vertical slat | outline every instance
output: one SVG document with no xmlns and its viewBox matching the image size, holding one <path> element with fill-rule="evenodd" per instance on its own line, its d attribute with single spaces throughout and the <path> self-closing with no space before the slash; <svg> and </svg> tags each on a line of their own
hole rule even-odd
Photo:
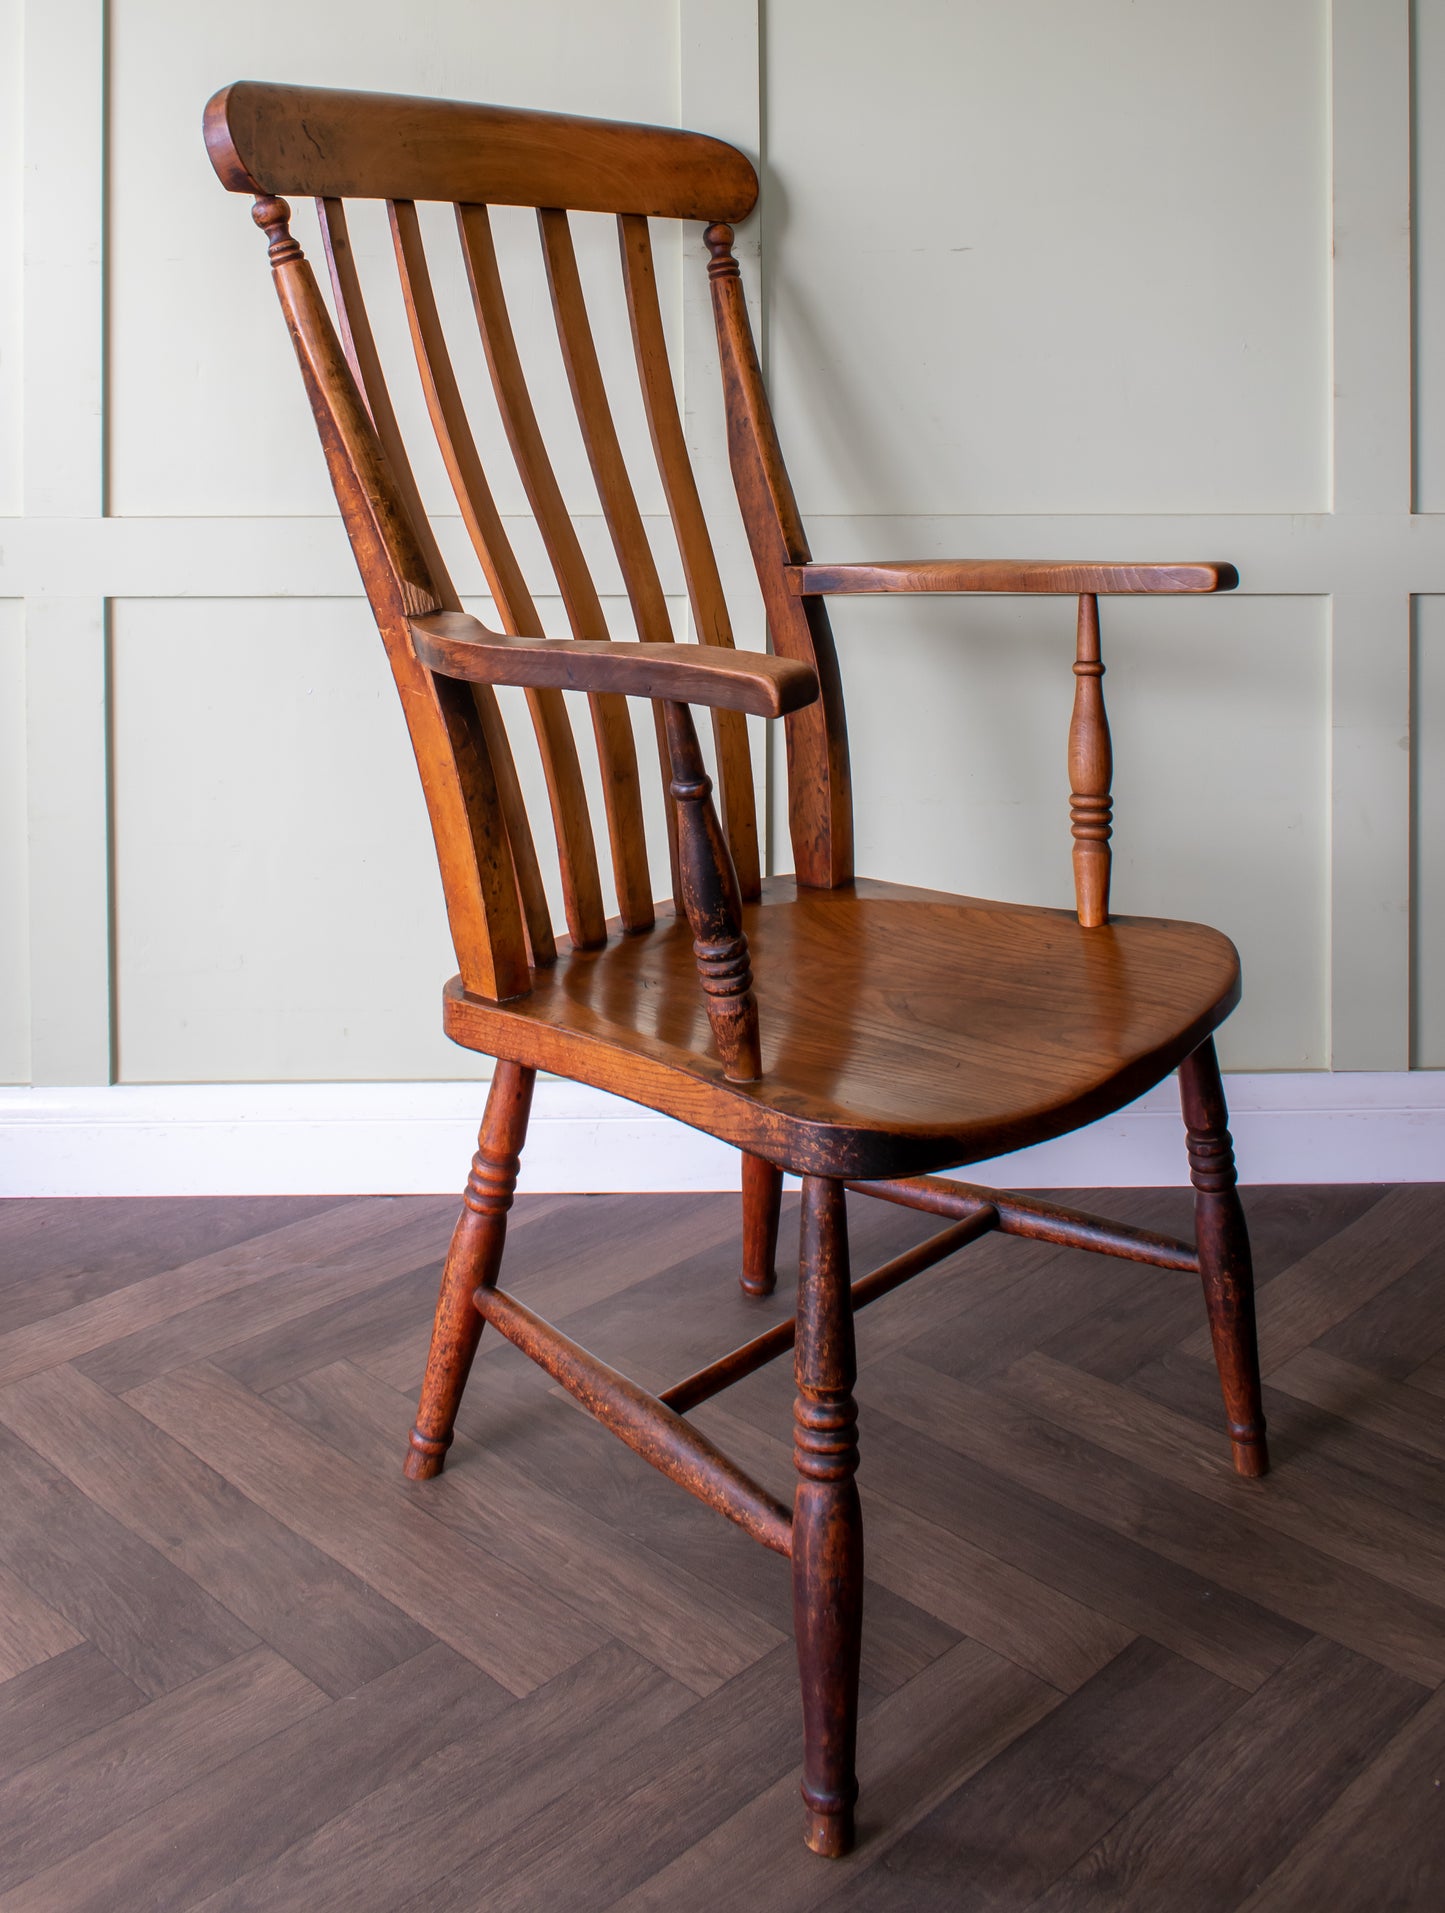
<svg viewBox="0 0 1445 1913">
<path fill-rule="evenodd" d="M 438 588 L 372 417 L 361 397 L 309 266 L 288 228 L 289 209 L 283 200 L 261 197 L 252 214 L 267 236 L 275 283 L 319 428 L 333 483 L 398 685 L 428 802 L 457 958 L 467 989 L 499 1001 L 525 993 L 530 986 L 511 844 L 500 810 L 489 745 L 477 706 L 462 694 L 465 688 L 432 677 L 412 651 L 407 618 L 438 606 Z"/>
<path fill-rule="evenodd" d="M 1078 920 L 1085 928 L 1106 925 L 1109 915 L 1112 749 L 1101 681 L 1103 677 L 1097 599 L 1093 594 L 1082 594 L 1079 599 L 1075 672 L 1076 688 L 1069 734 L 1068 759 L 1070 778 L 1074 877 Z"/>
<path fill-rule="evenodd" d="M 389 209 L 406 311 L 429 413 L 457 500 L 506 631 L 542 637 L 542 625 L 492 496 L 463 405 L 440 322 L 415 207 L 411 202 L 392 202 Z M 559 691 L 531 691 L 527 695 L 547 782 L 558 846 L 566 919 L 574 945 L 595 948 L 606 941 L 605 917 L 594 843 L 574 736 Z"/>
<path fill-rule="evenodd" d="M 673 633 L 658 573 L 622 454 L 603 379 L 585 303 L 567 211 L 541 208 L 537 215 L 558 337 L 581 433 L 641 639 L 649 641 L 671 641 Z"/>
<path fill-rule="evenodd" d="M 625 214 L 618 217 L 619 240 L 633 342 L 651 439 L 680 554 L 698 641 L 733 647 L 733 635 L 716 559 L 688 454 L 666 347 L 647 217 Z M 744 899 L 759 896 L 761 872 L 754 791 L 746 718 L 737 712 L 714 712 L 712 716 L 723 823 Z"/>
<path fill-rule="evenodd" d="M 505 300 L 488 213 L 484 206 L 457 206 L 457 217 L 479 329 L 501 415 L 520 475 L 550 558 L 574 637 L 603 639 L 608 636 L 599 600 L 554 474 L 528 393 Z M 635 747 L 625 700 L 609 693 L 589 698 L 601 767 L 619 909 L 626 930 L 649 928 L 654 920 Z"/>
<path fill-rule="evenodd" d="M 391 400 L 359 282 L 342 201 L 323 198 L 316 203 L 348 365 L 369 413 L 396 491 L 443 608 L 460 609 L 460 602 L 442 559 L 421 500 Z M 542 967 L 555 961 L 555 944 L 534 844 L 507 736 L 493 690 L 481 685 L 469 687 L 483 729 L 507 833 L 531 962 Z"/>
<path fill-rule="evenodd" d="M 578 423 L 631 608 L 639 640 L 673 642 L 674 636 L 660 580 L 619 443 L 587 313 L 567 211 L 540 207 L 537 216 L 555 323 Z M 680 897 L 680 871 L 675 809 L 668 803 L 665 809 L 674 900 Z M 659 767 L 665 794 L 669 783 L 668 746 L 662 711 L 654 702 L 653 712 Z"/>
<path fill-rule="evenodd" d="M 709 271 L 724 386 L 729 450 L 735 484 L 776 651 L 815 666 L 820 684 L 820 700 L 786 719 L 790 833 L 799 882 L 826 889 L 852 881 L 853 836 L 848 745 L 840 674 L 825 605 L 820 597 L 796 598 L 784 585 L 784 566 L 808 562 L 809 552 L 765 392 L 728 225 L 714 224 L 704 234 L 711 256 Z"/>
</svg>

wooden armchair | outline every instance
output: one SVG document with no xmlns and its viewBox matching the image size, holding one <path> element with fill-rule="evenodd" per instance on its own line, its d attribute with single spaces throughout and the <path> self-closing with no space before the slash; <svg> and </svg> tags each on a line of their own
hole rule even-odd
<svg viewBox="0 0 1445 1913">
<path fill-rule="evenodd" d="M 1102 593 L 1212 592 L 1237 582 L 1226 564 L 813 563 L 774 434 L 731 244 L 758 188 L 743 154 L 698 134 L 491 107 L 240 82 L 211 100 L 204 127 L 213 165 L 228 190 L 251 193 L 343 516 L 399 689 L 426 794 L 460 973 L 444 989 L 444 1023 L 454 1041 L 498 1059 L 442 1287 L 407 1474 L 438 1473 L 484 1322 L 518 1345 L 647 1461 L 791 1562 L 805 1727 L 806 1842 L 829 1856 L 850 1848 L 863 1576 L 852 1314 L 989 1230 L 1037 1238 L 1201 1275 L 1237 1470 L 1266 1471 L 1249 1253 L 1211 1035 L 1240 996 L 1236 951 L 1210 928 L 1108 914 L 1111 767 L 1096 603 Z M 1078 597 L 1075 706 L 1068 740 L 1077 912 L 1019 907 L 854 878 L 843 692 L 825 604 L 831 593 L 1063 593 Z M 743 1288 L 769 1292 L 783 1171 L 803 1178 L 797 1315 L 654 1397 L 574 1343 L 496 1284 L 536 1070 L 541 1068 L 617 1093 L 728 1141 L 743 1153 Z M 1117 1109 L 1178 1068 L 1197 1215 L 1197 1246 L 932 1173 L 1059 1135 Z M 735 483 L 777 655 L 734 651 L 720 577 L 687 454 L 665 348 L 648 220 L 704 221 Z M 535 206 L 563 363 L 639 638 L 609 641 L 598 594 L 544 445 L 503 294 L 488 206 Z M 463 614 L 415 483 L 363 299 L 343 201 L 384 199 L 429 417 L 502 630 Z M 566 208 L 615 214 L 638 378 L 699 639 L 675 640 L 600 374 Z M 572 640 L 547 639 L 489 486 L 442 332 L 416 202 L 451 202 L 497 408 L 571 622 Z M 688 1410 L 792 1347 L 797 1379 L 792 1506 L 750 1478 L 686 1419 Z M 564 892 L 565 934 L 555 933 L 494 685 L 524 686 L 546 778 Z M 745 713 L 785 720 L 794 877 L 761 875 Z M 850 1282 L 845 1189 L 941 1217 L 943 1233 L 871 1274 Z M 672 904 L 653 900 L 628 697 L 652 699 L 669 819 Z M 562 692 L 586 694 L 597 745 L 618 917 L 609 922 L 575 740 Z M 316 199 L 336 319 L 295 238 L 283 192 Z M 689 707 L 711 711 L 720 799 L 716 809 Z"/>
</svg>

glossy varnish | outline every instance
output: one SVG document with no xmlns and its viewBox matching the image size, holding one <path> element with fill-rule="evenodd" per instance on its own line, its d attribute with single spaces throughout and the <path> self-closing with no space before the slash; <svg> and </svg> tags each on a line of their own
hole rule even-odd
<svg viewBox="0 0 1445 1913">
<path fill-rule="evenodd" d="M 1113 797 L 1099 596 L 1227 590 L 1238 580 L 1224 562 L 814 562 L 760 371 L 733 241 L 758 194 L 749 159 L 703 134 L 483 106 L 240 82 L 210 102 L 205 138 L 222 184 L 251 196 L 340 507 L 399 690 L 428 806 L 460 974 L 445 989 L 445 1029 L 498 1065 L 443 1278 L 405 1472 L 422 1483 L 443 1469 L 485 1321 L 660 1472 L 791 1563 L 792 1621 L 803 1700 L 805 1840 L 816 1853 L 842 1857 L 853 1843 L 864 1573 L 853 1319 L 856 1309 L 996 1232 L 1197 1277 L 1237 1474 L 1253 1480 L 1268 1468 L 1256 1349 L 1251 1258 L 1212 1037 L 1239 998 L 1239 964 L 1228 938 L 1202 925 L 1110 914 Z M 999 591 L 1077 598 L 1072 724 L 1060 745 L 1071 829 L 1073 907 L 1048 910 L 909 889 L 856 875 L 848 739 L 829 595 Z M 744 1210 L 737 1279 L 755 1304 L 774 1293 L 781 1175 L 802 1177 L 802 1245 L 795 1315 L 659 1390 L 564 1332 L 501 1274 L 536 1071 L 598 1086 L 695 1126 L 741 1151 Z M 1107 1115 L 1179 1070 L 1195 1241 L 941 1179 L 938 1172 L 1042 1141 Z M 775 656 L 737 648 L 666 355 L 649 221 L 691 221 L 694 270 L 708 275 L 734 484 Z M 613 632 L 550 455 L 508 307 L 490 208 L 532 208 L 563 375 L 626 599 L 628 636 Z M 429 421 L 498 629 L 467 614 L 424 508 L 351 248 L 347 201 L 384 201 L 414 365 Z M 613 214 L 636 376 L 697 642 L 679 642 L 621 445 L 575 248 L 571 211 Z M 792 1506 L 763 1484 L 763 1459 L 691 1424 L 685 1413 L 793 1348 Z M 447 202 L 501 435 L 482 436 L 468 413 L 418 203 Z M 763 877 L 746 717 L 784 723 L 792 877 Z M 508 444 L 571 638 L 546 637 L 479 445 Z M 845 1189 L 949 1222 L 943 1237 L 866 1269 L 851 1247 Z M 524 691 L 548 794 L 530 817 L 496 696 L 500 685 Z M 282 195 L 315 200 L 332 294 L 324 298 Z M 592 814 L 564 698 L 584 700 L 595 743 L 600 803 Z M 557 849 L 563 922 L 552 922 L 535 831 L 550 828 Z M 645 790 L 660 779 L 667 840 L 648 851 Z M 543 1665 L 571 1634 L 535 1616 L 530 1651 Z M 627 698 L 650 702 L 653 735 L 638 749 Z M 694 707 L 710 713 L 717 788 L 695 729 Z M 481 1511 L 476 1546 L 497 1546 L 496 1514 Z"/>
</svg>

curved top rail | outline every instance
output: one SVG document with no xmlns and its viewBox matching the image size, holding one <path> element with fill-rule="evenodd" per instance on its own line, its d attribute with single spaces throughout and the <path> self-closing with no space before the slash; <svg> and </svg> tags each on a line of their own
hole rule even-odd
<svg viewBox="0 0 1445 1913">
<path fill-rule="evenodd" d="M 217 93 L 205 108 L 204 133 L 212 165 L 228 190 L 256 194 L 524 205 L 733 222 L 746 216 L 757 199 L 758 179 L 746 155 L 716 138 L 680 130 L 499 106 L 395 95 L 239 81 Z"/>
</svg>

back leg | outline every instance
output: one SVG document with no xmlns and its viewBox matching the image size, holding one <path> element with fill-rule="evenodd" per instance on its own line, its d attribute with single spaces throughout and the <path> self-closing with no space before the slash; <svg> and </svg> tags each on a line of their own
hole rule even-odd
<svg viewBox="0 0 1445 1913">
<path fill-rule="evenodd" d="M 1265 1475 L 1268 1465 L 1255 1320 L 1252 1261 L 1247 1226 L 1238 1194 L 1226 1103 L 1212 1039 L 1207 1039 L 1178 1069 L 1192 1182 L 1195 1190 L 1196 1234 L 1213 1347 L 1227 1413 L 1236 1472 L 1248 1478 Z"/>
<path fill-rule="evenodd" d="M 404 1466 L 406 1477 L 420 1481 L 440 1474 L 483 1324 L 471 1298 L 478 1288 L 496 1285 L 535 1080 L 535 1071 L 510 1062 L 497 1063 L 460 1214 L 445 1262 L 420 1403 Z"/>
<path fill-rule="evenodd" d="M 776 1283 L 776 1249 L 779 1227 L 783 1172 L 766 1160 L 744 1152 L 742 1164 L 743 1222 L 743 1262 L 740 1284 L 746 1294 L 762 1297 L 772 1293 Z"/>
</svg>

